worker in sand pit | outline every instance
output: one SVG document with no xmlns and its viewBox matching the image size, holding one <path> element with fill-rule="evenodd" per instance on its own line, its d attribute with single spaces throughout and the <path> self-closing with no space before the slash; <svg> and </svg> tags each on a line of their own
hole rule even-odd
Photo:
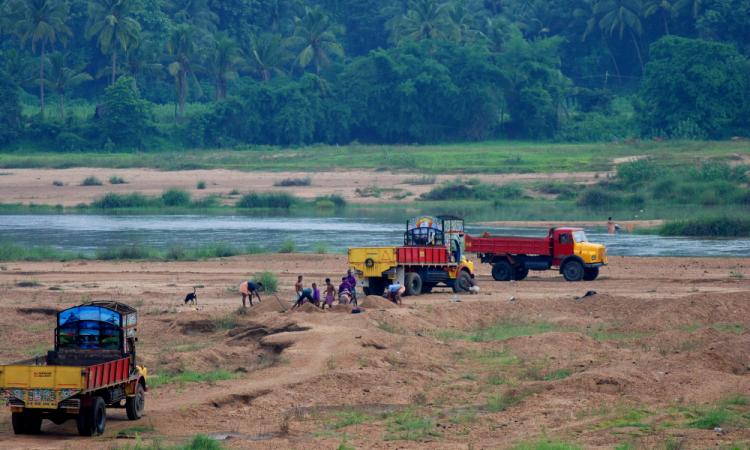
<svg viewBox="0 0 750 450">
<path fill-rule="evenodd" d="M 387 291 L 387 298 L 392 302 L 397 304 L 401 304 L 401 297 L 405 291 L 405 287 L 401 285 L 397 280 L 394 283 L 388 286 Z"/>
<path fill-rule="evenodd" d="M 301 293 L 292 308 L 293 309 L 300 307 L 307 300 L 314 305 L 319 306 L 320 300 L 320 292 L 317 287 L 316 283 L 312 283 L 312 288 L 302 288 Z"/>
<path fill-rule="evenodd" d="M 350 287 L 350 290 L 352 298 L 352 303 L 356 305 L 357 305 L 357 299 L 356 290 L 357 280 L 353 273 L 351 269 L 350 268 L 347 272 L 347 276 L 345 278 L 346 281 Z"/>
<path fill-rule="evenodd" d="M 253 306 L 253 302 L 252 299 L 254 294 L 256 296 L 259 303 L 261 302 L 259 291 L 263 289 L 263 284 L 260 282 L 253 282 L 252 280 L 248 280 L 241 283 L 240 287 L 240 291 L 242 298 L 243 307 L 246 307 L 245 299 L 248 298 L 250 306 Z"/>
</svg>

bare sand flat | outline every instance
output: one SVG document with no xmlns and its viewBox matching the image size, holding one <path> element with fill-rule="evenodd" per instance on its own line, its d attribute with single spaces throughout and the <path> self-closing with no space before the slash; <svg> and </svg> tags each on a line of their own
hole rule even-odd
<svg viewBox="0 0 750 450">
<path fill-rule="evenodd" d="M 554 272 L 533 272 L 525 282 L 494 283 L 485 264 L 479 267 L 480 295 L 461 295 L 459 303 L 450 291 L 438 288 L 433 294 L 406 298 L 399 308 L 368 298 L 366 312 L 352 315 L 347 307 L 321 312 L 313 307 L 288 312 L 295 275 L 303 273 L 308 283 L 340 275 L 347 268 L 343 255 L 253 255 L 200 262 L 90 262 L 42 263 L 4 262 L 0 266 L 0 361 L 7 363 L 43 352 L 52 345 L 53 312 L 88 299 L 117 299 L 139 308 L 139 357 L 155 378 L 168 372 L 228 370 L 236 378 L 212 383 L 169 384 L 148 392 L 145 417 L 138 423 L 126 421 L 124 410 L 110 410 L 106 435 L 94 438 L 78 438 L 73 421 L 60 426 L 45 422 L 41 436 L 13 436 L 7 410 L 0 412 L 0 448 L 109 448 L 135 442 L 114 437 L 136 425 L 142 426 L 141 439 L 180 443 L 199 432 L 225 439 L 227 448 L 336 448 L 344 438 L 356 448 L 507 448 L 518 442 L 546 437 L 579 443 L 586 448 L 611 448 L 627 439 L 640 448 L 660 447 L 667 439 L 679 439 L 684 448 L 713 448 L 750 439 L 748 427 L 726 427 L 721 433 L 688 427 L 685 412 L 712 406 L 731 395 L 750 393 L 750 273 L 747 259 L 612 257 L 595 282 L 570 283 Z M 238 283 L 262 269 L 277 273 L 281 288 L 278 296 L 263 295 L 263 302 L 239 314 Z M 529 327 L 531 335 L 477 342 L 451 339 L 451 335 L 499 323 Z M 429 420 L 427 432 L 414 440 L 404 440 L 393 417 L 403 411 Z M 183 306 L 181 299 L 198 284 L 199 306 Z M 350 425 L 341 421 L 354 409 L 366 417 Z M 622 417 L 635 415 L 640 425 L 635 427 Z M 19 287 L 19 281 L 36 281 L 35 287 Z M 516 399 L 502 407 L 494 406 L 504 398 Z M 576 300 L 589 289 L 598 294 Z"/>
</svg>

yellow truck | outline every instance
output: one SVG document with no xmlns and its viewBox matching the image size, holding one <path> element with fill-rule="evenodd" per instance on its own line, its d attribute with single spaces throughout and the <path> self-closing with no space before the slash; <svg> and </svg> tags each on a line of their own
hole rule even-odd
<svg viewBox="0 0 750 450">
<path fill-rule="evenodd" d="M 44 418 L 58 424 L 71 419 L 76 420 L 79 435 L 86 436 L 103 434 L 106 424 L 106 407 L 125 407 L 128 419 L 138 420 L 144 414 L 147 370 L 136 364 L 136 337 L 137 315 L 136 310 L 124 304 L 111 301 L 94 301 L 58 312 L 54 349 L 45 356 L 0 366 L 0 393 L 4 393 L 12 415 L 12 425 L 15 434 L 39 434 Z"/>
<path fill-rule="evenodd" d="M 464 222 L 460 218 L 448 216 L 433 217 L 429 216 L 420 216 L 407 222 L 406 231 L 404 235 L 404 245 L 387 247 L 357 247 L 348 249 L 348 264 L 358 275 L 366 295 L 382 295 L 387 285 L 395 281 L 404 286 L 406 295 L 417 295 L 430 292 L 435 286 L 442 285 L 452 288 L 454 292 L 467 292 L 474 283 L 474 264 L 464 256 Z"/>
</svg>

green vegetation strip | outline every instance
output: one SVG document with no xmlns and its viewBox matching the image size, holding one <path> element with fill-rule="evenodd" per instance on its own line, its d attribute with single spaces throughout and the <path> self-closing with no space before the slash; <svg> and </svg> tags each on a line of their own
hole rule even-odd
<svg viewBox="0 0 750 450">
<path fill-rule="evenodd" d="M 159 440 L 155 439 L 150 443 L 143 443 L 139 437 L 134 445 L 131 445 L 112 447 L 116 450 L 223 450 L 225 447 L 214 439 L 204 435 L 197 435 L 191 439 L 188 443 L 180 445 L 171 445 L 163 443 Z"/>
<path fill-rule="evenodd" d="M 563 329 L 553 324 L 546 322 L 529 323 L 511 322 L 501 322 L 486 328 L 482 328 L 468 331 L 439 330 L 434 333 L 437 338 L 447 340 L 465 340 L 475 342 L 480 342 L 499 341 L 515 337 L 524 336 L 530 336 L 555 331 L 562 331 Z"/>
<path fill-rule="evenodd" d="M 189 371 L 178 373 L 165 373 L 152 375 L 148 377 L 147 381 L 149 388 L 156 388 L 167 385 L 176 384 L 197 383 L 208 382 L 210 383 L 218 381 L 233 379 L 237 377 L 237 375 L 222 369 L 209 372 L 201 372 Z"/>
</svg>

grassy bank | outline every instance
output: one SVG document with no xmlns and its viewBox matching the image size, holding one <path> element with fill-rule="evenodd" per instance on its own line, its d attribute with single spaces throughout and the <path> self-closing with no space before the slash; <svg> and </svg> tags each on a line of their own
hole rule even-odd
<svg viewBox="0 0 750 450">
<path fill-rule="evenodd" d="M 737 216 L 729 217 L 725 216 L 723 217 L 709 217 L 670 222 L 666 223 L 658 230 L 659 234 L 666 236 L 684 236 L 707 237 L 750 237 L 750 218 Z"/>
<path fill-rule="evenodd" d="M 152 168 L 165 170 L 214 169 L 218 168 L 251 171 L 327 171 L 333 169 L 358 169 L 414 171 L 428 173 L 507 173 L 604 171 L 611 168 L 613 159 L 648 155 L 667 164 L 679 164 L 706 157 L 729 158 L 736 154 L 747 153 L 747 144 L 743 142 L 710 142 L 698 141 L 640 142 L 625 144 L 603 143 L 581 144 L 564 144 L 496 141 L 488 142 L 417 146 L 377 146 L 373 145 L 317 146 L 294 148 L 282 148 L 262 146 L 230 150 L 167 151 L 139 153 L 59 153 L 24 151 L 0 153 L 0 168 L 60 168 L 83 167 L 126 168 Z"/>
<path fill-rule="evenodd" d="M 265 253 L 273 250 L 256 247 L 250 247 L 240 248 L 221 243 L 195 247 L 185 247 L 175 246 L 165 249 L 157 249 L 152 247 L 137 245 L 105 248 L 92 252 L 76 252 L 63 250 L 47 246 L 24 246 L 8 242 L 0 242 L 0 261 L 66 261 L 82 259 L 87 260 L 138 260 L 161 261 L 193 261 L 242 255 Z"/>
</svg>

